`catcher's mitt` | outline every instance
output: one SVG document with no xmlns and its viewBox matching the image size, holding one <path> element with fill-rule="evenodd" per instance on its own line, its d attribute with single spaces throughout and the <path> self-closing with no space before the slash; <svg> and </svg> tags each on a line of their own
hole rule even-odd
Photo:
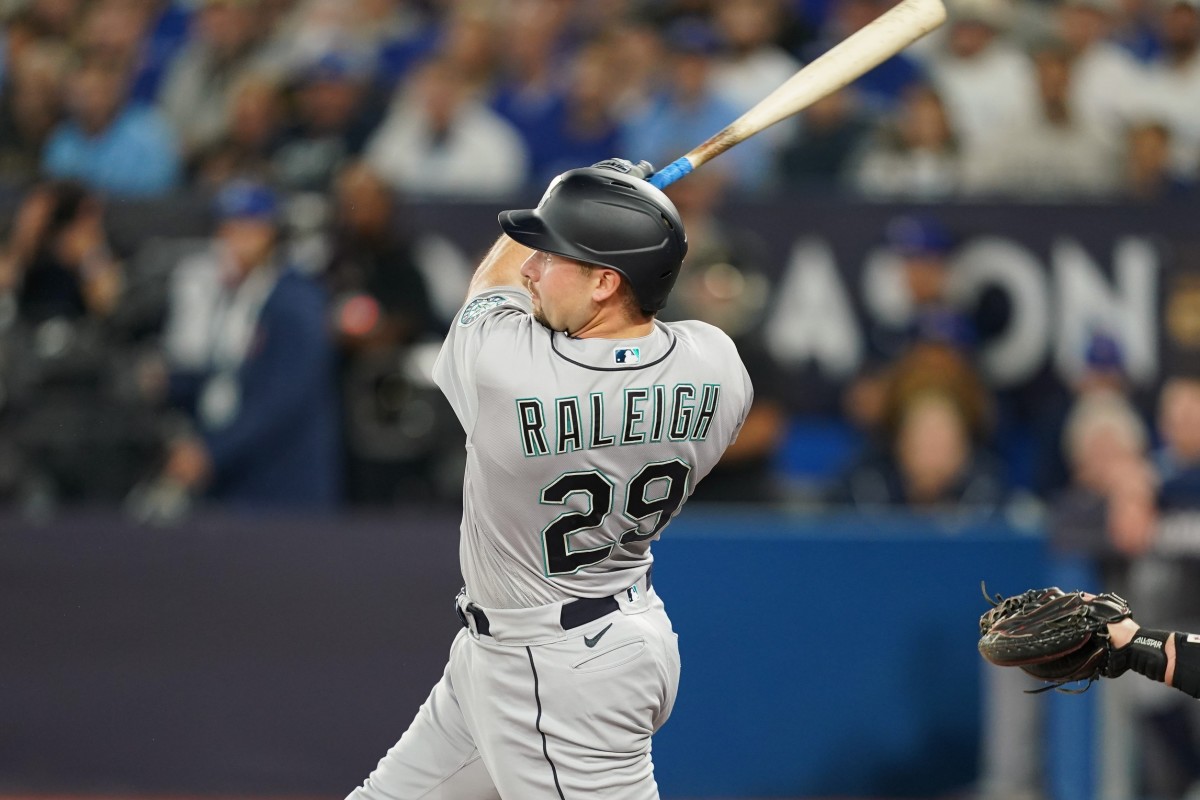
<svg viewBox="0 0 1200 800">
<path fill-rule="evenodd" d="M 984 596 L 994 607 L 981 616 L 978 649 L 989 662 L 1002 666 L 1016 666 L 1049 684 L 1034 692 L 1056 689 L 1069 692 L 1084 692 L 1097 678 L 1108 675 L 1110 649 L 1107 625 L 1129 617 L 1131 613 L 1127 603 L 1119 596 L 1109 593 L 1086 597 L 1083 592 L 1066 593 L 1055 586 L 1005 598 L 999 595 L 993 599 L 984 591 Z M 1061 688 L 1076 681 L 1087 681 L 1086 685 L 1076 690 Z"/>
</svg>

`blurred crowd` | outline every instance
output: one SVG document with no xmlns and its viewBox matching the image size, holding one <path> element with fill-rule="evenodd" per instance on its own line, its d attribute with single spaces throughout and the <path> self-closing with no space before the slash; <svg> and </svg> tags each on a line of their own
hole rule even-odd
<svg viewBox="0 0 1200 800">
<path fill-rule="evenodd" d="M 200 498 L 244 506 L 330 509 L 417 499 L 456 500 L 462 479 L 459 433 L 429 377 L 429 365 L 460 302 L 475 257 L 415 223 L 407 204 L 458 199 L 524 202 L 561 170 L 620 154 L 666 163 L 755 103 L 805 63 L 887 10 L 887 0 L 689 0 L 574 2 L 563 0 L 0 0 L 0 174 L 15 208 L 0 242 L 0 501 L 36 513 L 71 504 L 121 504 L 144 518 L 173 518 Z M 792 421 L 763 323 L 771 292 L 762 243 L 720 215 L 725 198 L 805 190 L 858 192 L 871 198 L 934 200 L 962 197 L 1165 199 L 1190 192 L 1200 161 L 1200 0 L 1069 0 L 1057 3 L 952 0 L 950 24 L 854 83 L 669 188 L 689 230 L 689 257 L 664 319 L 703 318 L 734 336 L 758 389 L 755 407 L 736 443 L 696 499 L 1003 510 L 1024 494 L 1074 520 L 1103 516 L 1114 549 L 1132 554 L 1146 547 L 1158 508 L 1200 505 L 1199 374 L 1168 375 L 1160 398 L 1133 397 L 1119 339 L 1097 328 L 1073 383 L 1041 391 L 1034 405 L 995 393 L 977 362 L 982 346 L 1011 320 L 1003 292 L 958 292 L 955 235 L 930 215 L 894 219 L 883 240 L 899 266 L 887 290 L 906 313 L 866 331 L 867 364 L 848 384 L 841 407 L 858 451 L 815 485 L 787 485 L 777 467 Z M 212 224 L 190 239 L 138 231 L 136 248 L 116 246 L 110 224 L 114 207 L 150 208 L 176 204 Z M 1018 476 L 999 454 L 1015 430 L 1033 431 L 1029 475 Z"/>
<path fill-rule="evenodd" d="M 74 178 L 110 196 L 158 196 L 188 187 L 214 187 L 234 176 L 254 176 L 284 190 L 328 190 L 340 165 L 361 158 L 393 189 L 414 197 L 502 197 L 543 183 L 565 168 L 617 155 L 666 164 L 749 108 L 794 72 L 889 8 L 889 0 L 294 0 L 2 0 L 0 9 L 0 183 L 23 186 L 44 178 Z M 1200 155 L 1200 0 L 949 0 L 950 23 L 854 83 L 725 155 L 735 190 L 748 193 L 837 189 L 876 197 L 933 199 L 988 196 L 1160 198 L 1193 192 Z"/>
</svg>

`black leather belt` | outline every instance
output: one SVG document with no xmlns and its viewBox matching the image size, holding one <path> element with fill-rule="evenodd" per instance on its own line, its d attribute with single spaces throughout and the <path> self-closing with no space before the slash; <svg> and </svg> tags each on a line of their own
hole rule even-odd
<svg viewBox="0 0 1200 800">
<path fill-rule="evenodd" d="M 560 613 L 560 624 L 563 630 L 569 630 L 583 626 L 619 609 L 619 604 L 614 596 L 598 598 L 580 598 L 563 604 Z M 474 622 L 475 631 L 481 635 L 490 635 L 490 623 L 484 611 L 473 602 L 466 604 L 465 611 L 456 602 L 455 609 L 463 626 L 469 627 L 465 614 L 470 614 Z M 646 573 L 646 590 L 652 587 L 652 570 Z"/>
</svg>

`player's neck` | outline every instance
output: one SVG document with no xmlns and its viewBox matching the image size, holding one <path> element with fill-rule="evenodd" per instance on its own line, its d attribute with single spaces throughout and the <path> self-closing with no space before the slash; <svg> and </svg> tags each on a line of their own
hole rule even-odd
<svg viewBox="0 0 1200 800">
<path fill-rule="evenodd" d="M 582 339 L 592 338 L 611 339 L 630 339 L 643 337 L 649 335 L 654 329 L 654 318 L 643 320 L 631 320 L 627 315 L 618 313 L 608 314 L 601 313 L 594 317 L 579 330 L 570 332 L 570 337 Z"/>
</svg>

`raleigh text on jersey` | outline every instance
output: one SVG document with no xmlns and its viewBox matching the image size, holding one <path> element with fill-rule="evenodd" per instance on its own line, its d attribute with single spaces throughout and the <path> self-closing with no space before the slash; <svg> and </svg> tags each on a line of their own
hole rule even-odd
<svg viewBox="0 0 1200 800">
<path fill-rule="evenodd" d="M 522 449 L 527 458 L 619 445 L 632 445 L 664 441 L 702 441 L 707 437 L 719 404 L 721 389 L 720 384 L 706 384 L 699 388 L 682 382 L 672 387 L 659 385 L 626 388 L 620 398 L 621 412 L 619 424 L 611 430 L 606 427 L 605 412 L 606 402 L 619 401 L 603 392 L 592 392 L 585 400 L 578 396 L 559 397 L 552 400 L 531 397 L 516 399 L 516 409 Z"/>
</svg>

